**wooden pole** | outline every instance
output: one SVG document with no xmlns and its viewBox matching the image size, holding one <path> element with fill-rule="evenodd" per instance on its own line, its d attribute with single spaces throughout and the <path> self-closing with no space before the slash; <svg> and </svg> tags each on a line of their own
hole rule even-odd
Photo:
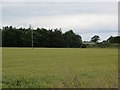
<svg viewBox="0 0 120 90">
<path fill-rule="evenodd" d="M 32 50 L 33 48 L 33 29 L 31 29 L 32 31 Z"/>
<path fill-rule="evenodd" d="M 33 45 L 33 30 L 31 26 L 31 24 L 29 27 L 31 31 L 31 42 L 32 50 L 34 46 Z"/>
</svg>

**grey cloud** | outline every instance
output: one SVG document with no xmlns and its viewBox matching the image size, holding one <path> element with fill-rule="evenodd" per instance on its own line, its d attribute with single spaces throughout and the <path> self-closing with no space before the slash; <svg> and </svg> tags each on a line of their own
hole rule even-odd
<svg viewBox="0 0 120 90">
<path fill-rule="evenodd" d="M 110 15 L 117 16 L 117 3 L 98 3 L 64 3 L 63 2 L 57 3 L 54 2 L 54 3 L 31 2 L 14 2 L 10 3 L 6 2 L 2 4 L 2 11 L 3 11 L 2 15 L 3 21 L 3 25 L 7 25 L 20 26 L 20 25 L 27 26 L 27 25 L 32 23 L 33 22 L 28 19 L 36 18 L 37 21 L 37 18 L 40 19 L 38 23 L 41 24 L 40 21 L 41 20 L 42 20 L 42 17 L 47 17 L 52 16 L 53 18 L 57 16 L 65 16 L 74 15 L 72 16 L 79 15 L 85 15 L 89 14 L 100 15 L 98 14 L 106 15 Z M 71 28 L 71 29 L 75 30 L 76 33 L 81 34 L 83 34 L 85 38 L 86 36 L 85 35 L 86 31 L 88 33 L 98 33 L 102 35 L 102 33 L 106 33 L 106 35 L 108 35 L 107 33 L 116 33 L 117 35 L 117 25 L 113 24 L 116 25 L 112 27 L 111 24 L 106 26 L 103 24 L 96 25 L 92 26 L 91 26 L 85 30 L 81 29 L 81 27 L 72 27 L 74 26 L 69 27 L 65 27 L 64 26 L 63 31 L 65 31 Z M 49 22 L 45 19 L 46 26 L 49 26 L 47 22 Z M 85 22 L 89 21 L 87 22 L 92 22 L 92 20 L 90 21 L 89 19 Z M 104 34 L 103 35 L 104 37 L 108 37 Z M 115 21 L 116 22 L 117 22 L 116 18 Z M 37 23 L 36 27 L 38 25 Z M 68 24 L 70 23 L 65 23 Z M 39 18 L 40 16 L 41 18 Z M 56 25 L 55 27 L 57 27 Z"/>
<path fill-rule="evenodd" d="M 0 0 L 3 2 L 73 2 L 73 0 Z M 74 0 L 74 2 L 118 2 L 120 0 Z"/>
<path fill-rule="evenodd" d="M 11 4 L 14 4 L 14 6 L 10 6 L 11 3 L 6 3 L 3 3 L 3 16 L 12 16 L 20 18 L 21 17 L 39 16 L 58 15 L 72 14 L 76 14 L 91 13 L 100 13 L 109 14 L 107 13 L 112 14 L 117 14 L 114 12 L 117 12 L 117 3 L 86 3 L 88 4 L 84 3 L 37 3 L 33 2 L 35 3 L 31 3 L 27 2 L 29 3 L 25 3 L 21 5 L 21 3 L 13 3 Z"/>
</svg>

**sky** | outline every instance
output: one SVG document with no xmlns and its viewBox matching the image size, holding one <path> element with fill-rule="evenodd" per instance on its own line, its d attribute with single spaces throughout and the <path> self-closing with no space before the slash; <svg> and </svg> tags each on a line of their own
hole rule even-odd
<svg viewBox="0 0 120 90">
<path fill-rule="evenodd" d="M 0 0 L 3 2 L 119 2 L 119 0 Z"/>
<path fill-rule="evenodd" d="M 70 1 L 68 3 L 67 0 L 64 0 L 67 2 L 60 2 L 57 0 L 59 2 L 52 2 L 54 0 L 51 0 L 51 2 L 44 2 L 41 1 L 41 2 L 30 0 L 28 3 L 28 0 L 20 0 L 16 2 L 13 0 L 6 0 L 2 1 L 2 13 L 0 17 L 2 17 L 2 22 L 0 22 L 2 26 L 11 25 L 17 27 L 29 27 L 30 24 L 34 28 L 38 27 L 43 28 L 50 28 L 52 29 L 57 28 L 61 28 L 63 32 L 67 31 L 71 29 L 77 34 L 81 35 L 84 42 L 84 40 L 88 41 L 95 35 L 99 35 L 101 39 L 101 40 L 105 40 L 110 36 L 117 36 L 118 34 L 118 5 L 117 1 L 113 0 L 110 1 L 112 2 L 108 2 L 108 0 L 105 1 L 107 2 L 94 2 L 94 0 L 93 0 L 90 2 L 88 2 L 88 0 L 85 1 L 87 2 L 78 2 L 78 0 L 74 0 L 77 2 L 72 2 L 72 0 L 68 0 Z"/>
</svg>

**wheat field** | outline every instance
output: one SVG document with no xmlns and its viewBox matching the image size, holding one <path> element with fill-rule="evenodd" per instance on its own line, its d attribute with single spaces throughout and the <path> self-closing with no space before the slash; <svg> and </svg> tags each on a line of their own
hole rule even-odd
<svg viewBox="0 0 120 90">
<path fill-rule="evenodd" d="M 35 49 L 27 48 L 3 48 L 2 53 L 3 57 L 2 66 L 3 64 L 2 70 L 3 68 L 2 77 L 3 81 L 2 82 L 2 87 L 5 88 L 117 88 L 118 86 L 118 49 L 114 48 L 63 48 L 33 48 Z"/>
</svg>

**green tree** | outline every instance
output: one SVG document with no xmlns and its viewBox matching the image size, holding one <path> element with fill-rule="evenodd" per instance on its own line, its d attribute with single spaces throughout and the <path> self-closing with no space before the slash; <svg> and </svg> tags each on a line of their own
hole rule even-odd
<svg viewBox="0 0 120 90">
<path fill-rule="evenodd" d="M 117 37 L 110 36 L 107 40 L 107 42 L 112 43 L 120 43 L 120 36 L 115 36 Z"/>
<path fill-rule="evenodd" d="M 96 35 L 92 37 L 91 40 L 92 42 L 97 43 L 100 39 L 101 38 L 97 35 Z"/>
<path fill-rule="evenodd" d="M 53 30 L 51 29 L 48 30 L 44 28 L 36 28 L 38 29 L 33 29 L 33 41 L 34 47 L 81 47 L 82 43 L 82 39 L 80 35 L 75 34 L 72 30 L 70 30 L 64 33 L 62 33 L 62 30 L 57 28 Z M 3 47 L 31 47 L 32 44 L 30 43 L 32 42 L 31 37 L 31 28 L 17 28 L 10 26 L 6 26 L 2 28 L 2 41 Z"/>
<path fill-rule="evenodd" d="M 63 34 L 64 40 L 64 46 L 67 47 L 81 47 L 82 43 L 82 39 L 81 36 L 77 35 L 71 30 L 68 31 Z"/>
</svg>

